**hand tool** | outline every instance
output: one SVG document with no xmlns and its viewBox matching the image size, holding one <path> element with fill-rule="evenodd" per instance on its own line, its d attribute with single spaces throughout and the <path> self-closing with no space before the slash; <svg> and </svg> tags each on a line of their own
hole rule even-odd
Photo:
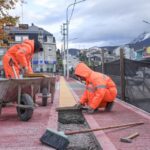
<svg viewBox="0 0 150 150">
<path fill-rule="evenodd" d="M 18 78 L 14 65 L 14 61 L 13 63 L 12 57 L 9 61 L 9 64 L 12 68 L 15 78 L 15 79 L 19 79 Z"/>
<path fill-rule="evenodd" d="M 136 122 L 132 123 L 125 124 L 119 125 L 117 125 L 106 127 L 101 128 L 89 129 L 74 131 L 72 131 L 58 132 L 51 129 L 47 129 L 40 139 L 40 140 L 42 143 L 50 146 L 57 149 L 64 149 L 68 146 L 69 142 L 67 134 L 68 135 L 72 135 L 77 134 L 86 133 L 90 132 L 103 130 L 116 128 L 127 127 L 133 127 L 135 126 L 145 124 L 142 122 Z"/>
<path fill-rule="evenodd" d="M 138 134 L 140 133 L 136 132 L 126 137 L 121 138 L 120 140 L 121 142 L 130 143 L 132 142 L 132 139 L 140 135 Z"/>
</svg>

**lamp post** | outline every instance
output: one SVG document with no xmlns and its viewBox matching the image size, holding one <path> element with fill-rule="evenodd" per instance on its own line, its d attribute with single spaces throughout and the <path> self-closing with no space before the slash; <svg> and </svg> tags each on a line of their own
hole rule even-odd
<svg viewBox="0 0 150 150">
<path fill-rule="evenodd" d="M 66 23 L 63 23 L 63 32 L 62 30 L 63 35 L 64 47 L 63 49 L 64 51 L 63 66 L 64 68 L 64 78 L 66 75 L 66 56 L 65 51 L 66 45 L 65 40 L 66 42 L 65 38 L 66 32 L 65 33 L 66 29 Z"/>
<path fill-rule="evenodd" d="M 68 54 L 68 46 L 69 32 L 69 26 L 68 13 L 69 7 L 70 7 L 79 3 L 86 1 L 87 0 L 82 0 L 77 2 L 76 2 L 69 5 L 68 6 L 66 10 L 66 43 L 67 55 L 66 53 L 67 57 L 67 62 L 66 60 L 67 64 L 67 80 L 69 77 L 69 67 Z"/>
<path fill-rule="evenodd" d="M 23 23 L 24 16 L 23 12 L 24 10 L 23 9 L 23 5 L 28 3 L 24 0 L 21 0 L 22 13 L 22 25 Z"/>
</svg>

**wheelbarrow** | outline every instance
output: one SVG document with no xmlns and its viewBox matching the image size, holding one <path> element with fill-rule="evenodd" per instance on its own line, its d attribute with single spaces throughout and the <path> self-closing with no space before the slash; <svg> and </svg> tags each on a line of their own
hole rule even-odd
<svg viewBox="0 0 150 150">
<path fill-rule="evenodd" d="M 0 96 L 0 114 L 2 110 L 2 106 L 4 105 L 8 106 L 7 105 L 15 106 L 17 110 L 18 118 L 19 116 L 20 120 L 25 121 L 29 120 L 32 117 L 34 108 L 35 108 L 34 101 L 36 92 L 37 94 L 38 92 L 38 87 L 41 83 L 42 78 L 25 78 L 21 79 L 8 79 L 10 80 L 5 79 L 1 80 L 0 78 L 0 90 L 2 94 Z"/>
<path fill-rule="evenodd" d="M 47 106 L 47 100 L 50 96 L 51 98 L 51 103 L 53 103 L 55 90 L 55 77 L 47 76 L 48 77 L 44 77 L 41 82 L 40 89 L 40 93 L 42 93 L 42 104 L 43 106 Z"/>
<path fill-rule="evenodd" d="M 30 74 L 26 75 L 26 77 L 30 77 L 33 78 L 38 77 L 42 77 L 41 84 L 39 86 L 39 93 L 42 93 L 42 106 L 47 106 L 47 101 L 50 96 L 51 98 L 51 103 L 53 103 L 55 90 L 55 84 L 56 78 L 55 76 L 51 76 L 46 74 L 40 73 L 32 73 L 34 74 Z"/>
</svg>

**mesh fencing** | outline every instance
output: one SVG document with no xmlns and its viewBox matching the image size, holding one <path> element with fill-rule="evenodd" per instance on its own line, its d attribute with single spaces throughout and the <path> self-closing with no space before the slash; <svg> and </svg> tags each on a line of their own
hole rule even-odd
<svg viewBox="0 0 150 150">
<path fill-rule="evenodd" d="M 148 112 L 150 112 L 150 63 L 146 62 L 135 61 L 131 60 L 125 59 L 124 69 L 125 73 L 125 101 L 138 107 Z M 117 60 L 112 62 L 106 63 L 104 65 L 104 70 L 105 74 L 109 75 L 114 81 L 116 83 L 118 91 L 118 98 L 121 98 L 121 89 L 120 84 L 121 86 L 120 67 L 120 60 Z M 94 67 L 93 70 L 100 72 L 102 71 L 102 67 L 100 66 L 96 66 L 98 67 Z"/>
</svg>

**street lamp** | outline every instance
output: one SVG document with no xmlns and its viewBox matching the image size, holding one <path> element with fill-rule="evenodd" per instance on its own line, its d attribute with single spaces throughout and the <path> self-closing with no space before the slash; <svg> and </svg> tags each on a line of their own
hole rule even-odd
<svg viewBox="0 0 150 150">
<path fill-rule="evenodd" d="M 70 7 L 79 3 L 86 1 L 87 0 L 83 0 L 76 2 L 69 5 L 68 6 L 66 12 L 66 42 L 67 56 L 67 80 L 69 77 L 69 68 L 68 55 L 68 46 L 69 32 L 69 21 L 71 20 L 68 20 L 68 11 L 69 7 Z"/>
<path fill-rule="evenodd" d="M 21 0 L 22 13 L 22 23 L 23 25 L 23 21 L 24 17 L 23 19 L 24 15 L 23 13 L 24 9 L 23 11 L 23 5 L 28 3 L 24 0 Z"/>
</svg>

